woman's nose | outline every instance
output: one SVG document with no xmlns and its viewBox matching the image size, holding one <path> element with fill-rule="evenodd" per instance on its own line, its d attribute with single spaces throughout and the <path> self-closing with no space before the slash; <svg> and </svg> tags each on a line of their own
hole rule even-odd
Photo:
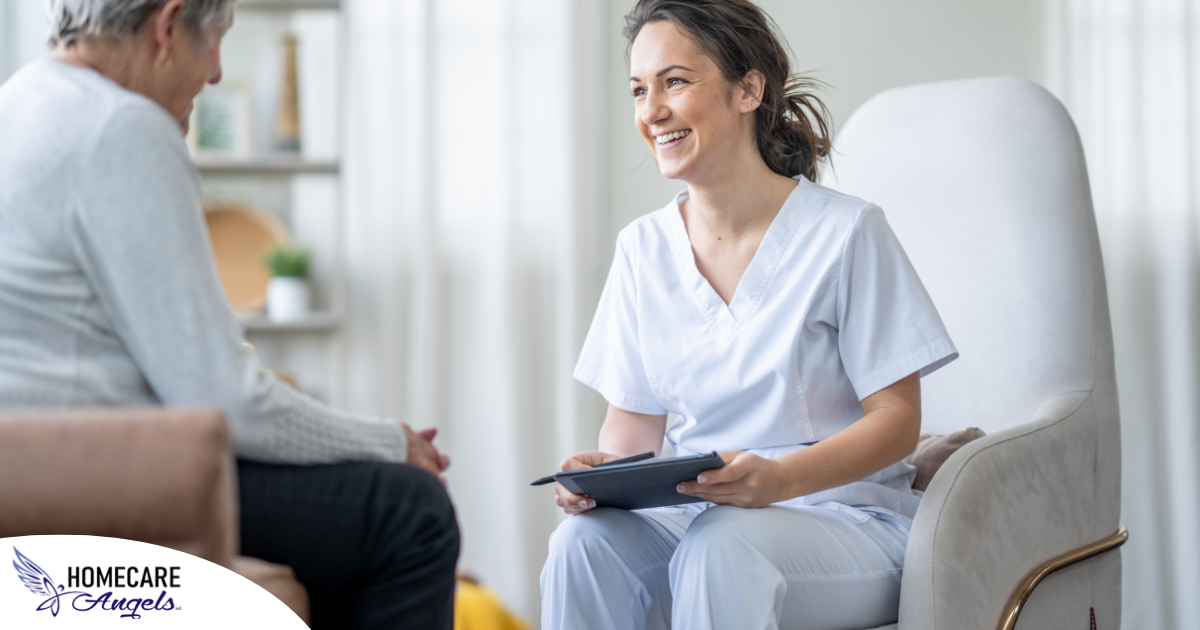
<svg viewBox="0 0 1200 630">
<path fill-rule="evenodd" d="M 666 104 L 666 100 L 662 94 L 656 91 L 651 91 L 647 96 L 638 114 L 645 125 L 651 126 L 669 117 L 670 111 Z"/>
</svg>

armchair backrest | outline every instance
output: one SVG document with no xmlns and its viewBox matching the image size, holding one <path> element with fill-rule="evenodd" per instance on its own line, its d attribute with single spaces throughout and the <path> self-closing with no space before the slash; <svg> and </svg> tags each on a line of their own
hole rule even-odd
<svg viewBox="0 0 1200 630">
<path fill-rule="evenodd" d="M 229 433 L 223 415 L 217 410 L 143 407 L 132 408 L 7 411 L 0 413 L 0 537 L 55 534 L 91 535 L 131 539 L 174 548 L 229 567 L 238 545 L 236 473 Z"/>
<path fill-rule="evenodd" d="M 1112 344 L 1104 276 L 1083 152 L 1075 127 L 1063 106 L 1045 88 L 1017 78 L 987 78 L 926 84 L 884 91 L 857 109 L 836 139 L 831 169 L 827 167 L 822 184 L 880 205 L 931 295 L 961 355 L 958 361 L 923 380 L 924 430 L 942 434 L 976 425 L 991 433 L 1030 421 L 1036 409 L 1055 396 L 1068 391 L 1094 391 L 1099 407 L 1112 416 L 1101 422 L 1100 431 L 1116 444 L 1118 430 Z"/>
</svg>

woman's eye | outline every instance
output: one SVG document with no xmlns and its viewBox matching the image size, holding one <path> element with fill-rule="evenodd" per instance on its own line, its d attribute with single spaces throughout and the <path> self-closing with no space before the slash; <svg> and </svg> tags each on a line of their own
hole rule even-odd
<svg viewBox="0 0 1200 630">
<path fill-rule="evenodd" d="M 631 93 L 634 98 L 641 96 L 645 94 L 645 88 L 638 87 L 633 89 Z"/>
<path fill-rule="evenodd" d="M 668 86 L 681 85 L 687 83 L 683 79 L 677 78 L 670 78 L 667 82 Z"/>
</svg>

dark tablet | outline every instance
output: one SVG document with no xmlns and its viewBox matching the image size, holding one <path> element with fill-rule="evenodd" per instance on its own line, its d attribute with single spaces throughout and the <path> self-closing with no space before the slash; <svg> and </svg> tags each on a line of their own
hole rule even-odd
<svg viewBox="0 0 1200 630">
<path fill-rule="evenodd" d="M 709 454 L 661 459 L 561 472 L 554 475 L 555 479 L 573 493 L 587 496 L 595 500 L 597 507 L 613 507 L 631 510 L 699 502 L 705 499 L 682 494 L 677 491 L 677 486 L 680 482 L 695 480 L 701 472 L 722 467 L 726 463 L 714 452 Z"/>
</svg>

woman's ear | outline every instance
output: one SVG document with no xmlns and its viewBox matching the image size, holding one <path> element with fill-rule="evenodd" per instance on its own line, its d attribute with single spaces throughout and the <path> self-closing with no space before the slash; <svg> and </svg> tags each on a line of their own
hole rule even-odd
<svg viewBox="0 0 1200 630">
<path fill-rule="evenodd" d="M 735 93 L 738 99 L 739 111 L 743 113 L 748 113 L 757 109 L 760 105 L 765 89 L 765 77 L 759 70 L 750 70 L 739 83 L 738 89 Z"/>
<path fill-rule="evenodd" d="M 149 36 L 154 49 L 154 62 L 156 68 L 168 67 L 173 63 L 171 59 L 173 40 L 179 36 L 179 32 L 182 27 L 182 17 L 185 0 L 170 0 L 159 11 L 151 15 L 148 26 L 150 31 Z"/>
</svg>

